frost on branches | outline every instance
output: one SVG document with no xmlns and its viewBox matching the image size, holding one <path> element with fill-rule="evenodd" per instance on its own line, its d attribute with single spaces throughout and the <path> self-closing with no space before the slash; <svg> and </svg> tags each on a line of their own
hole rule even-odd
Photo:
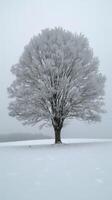
<svg viewBox="0 0 112 200">
<path fill-rule="evenodd" d="M 25 46 L 24 51 L 19 61 L 16 65 L 12 66 L 12 72 L 16 77 L 15 81 L 12 84 L 8 89 L 9 96 L 14 99 L 9 106 L 9 111 L 10 116 L 15 117 L 19 120 L 23 121 L 25 125 L 26 124 L 30 124 L 34 125 L 41 121 L 52 124 L 54 129 L 55 135 L 55 143 L 61 142 L 60 134 L 65 120 L 66 119 L 76 118 L 89 121 L 100 121 L 100 115 L 103 111 L 102 106 L 103 106 L 104 88 L 105 78 L 98 70 L 99 63 L 98 58 L 94 57 L 93 51 L 90 47 L 87 39 L 84 35 L 80 34 L 73 34 L 60 28 L 56 28 L 51 30 L 47 29 L 43 30 L 39 35 L 33 37 L 27 46 Z"/>
</svg>

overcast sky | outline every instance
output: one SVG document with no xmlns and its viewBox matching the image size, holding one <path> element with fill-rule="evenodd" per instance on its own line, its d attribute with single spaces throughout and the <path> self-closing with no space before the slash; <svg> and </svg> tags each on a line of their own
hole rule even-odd
<svg viewBox="0 0 112 200">
<path fill-rule="evenodd" d="M 19 58 L 23 51 L 24 46 L 27 44 L 32 36 L 38 34 L 42 29 L 47 28 L 52 28 L 58 26 L 62 27 L 68 30 L 73 32 L 84 33 L 88 37 L 90 44 L 93 48 L 95 55 L 99 57 L 100 61 L 100 71 L 105 74 L 107 79 L 106 84 L 105 91 L 106 89 L 105 104 L 106 102 L 105 108 L 108 112 L 102 116 L 102 122 L 95 124 L 88 124 L 82 121 L 72 120 L 63 130 L 63 134 L 67 136 L 94 137 L 112 137 L 112 0 L 45 0 L 0 0 L 0 134 L 4 133 L 25 132 L 33 132 L 52 133 L 53 131 L 52 129 L 46 128 L 39 130 L 38 125 L 34 127 L 24 126 L 19 122 L 15 119 L 8 116 L 8 111 L 7 109 L 9 101 L 7 93 L 7 88 L 11 83 L 14 77 L 11 75 L 10 69 L 13 64 L 17 63 Z"/>
</svg>

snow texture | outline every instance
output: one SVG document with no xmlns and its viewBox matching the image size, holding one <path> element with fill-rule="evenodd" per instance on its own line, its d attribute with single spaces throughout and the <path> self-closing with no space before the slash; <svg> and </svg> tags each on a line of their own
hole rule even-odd
<svg viewBox="0 0 112 200">
<path fill-rule="evenodd" d="M 42 200 L 75 200 L 106 200 L 104 199 L 112 200 L 112 161 L 111 157 L 112 147 L 112 140 L 75 140 L 71 140 L 71 144 L 53 145 L 53 140 L 45 141 L 46 145 L 45 146 L 44 141 L 35 141 L 17 142 L 0 144 L 0 199 L 3 200 Z M 64 140 L 65 143 L 70 142 L 70 140 Z"/>
</svg>

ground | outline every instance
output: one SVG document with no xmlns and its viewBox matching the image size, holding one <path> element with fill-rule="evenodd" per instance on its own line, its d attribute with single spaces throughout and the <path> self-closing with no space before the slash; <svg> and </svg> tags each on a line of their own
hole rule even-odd
<svg viewBox="0 0 112 200">
<path fill-rule="evenodd" d="M 14 143 L 1 143 L 0 146 L 0 200 L 107 200 L 112 200 L 112 140 L 99 142 L 101 140 L 70 140 L 71 144 L 56 145 L 50 144 L 52 141 L 48 142 L 47 140 L 43 143 L 48 143 L 39 145 L 39 141 L 16 142 Z"/>
</svg>

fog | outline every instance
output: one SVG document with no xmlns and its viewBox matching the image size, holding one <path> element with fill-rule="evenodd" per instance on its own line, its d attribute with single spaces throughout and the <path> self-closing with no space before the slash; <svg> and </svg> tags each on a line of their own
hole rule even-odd
<svg viewBox="0 0 112 200">
<path fill-rule="evenodd" d="M 102 115 L 102 123 L 97 123 L 89 124 L 85 122 L 74 120 L 70 121 L 64 128 L 62 132 L 64 136 L 71 137 L 105 137 L 112 137 L 112 70 L 112 25 L 111 21 L 112 17 L 112 0 L 84 0 L 58 0 L 54 1 L 50 0 L 18 0 L 20 1 L 14 0 L 7 1 L 5 0 L 0 0 L 0 66 L 0 134 L 26 132 L 36 133 L 40 132 L 50 134 L 54 131 L 50 128 L 44 128 L 40 130 L 38 124 L 34 127 L 28 126 L 24 126 L 19 122 L 15 119 L 8 116 L 8 111 L 7 107 L 10 100 L 7 93 L 7 87 L 10 85 L 14 78 L 10 71 L 12 65 L 18 62 L 18 60 L 22 53 L 24 47 L 29 41 L 32 36 L 38 34 L 42 29 L 47 28 L 52 28 L 58 26 L 62 27 L 74 33 L 76 32 L 83 33 L 88 37 L 90 44 L 93 48 L 95 55 L 99 57 L 100 61 L 100 66 L 99 70 L 105 75 L 107 79 L 105 89 L 106 93 L 105 98 L 105 108 L 107 112 Z"/>
</svg>

